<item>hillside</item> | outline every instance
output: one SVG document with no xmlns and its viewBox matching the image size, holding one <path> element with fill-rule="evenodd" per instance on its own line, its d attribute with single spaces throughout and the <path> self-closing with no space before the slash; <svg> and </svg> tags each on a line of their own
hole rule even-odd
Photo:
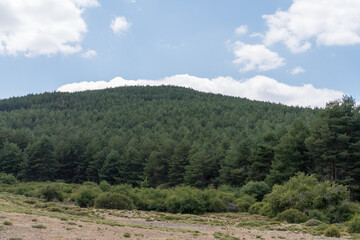
<svg viewBox="0 0 360 240">
<path fill-rule="evenodd" d="M 163 184 L 175 185 L 185 182 L 194 182 L 190 173 L 202 164 L 207 166 L 196 185 L 202 187 L 211 184 L 218 184 L 221 180 L 221 166 L 228 155 L 240 145 L 246 147 L 244 154 L 250 155 L 252 149 L 264 134 L 272 132 L 275 139 L 279 139 L 287 130 L 295 119 L 299 119 L 308 124 L 315 116 L 315 110 L 254 101 L 226 96 L 203 93 L 184 88 L 164 86 L 162 87 L 130 87 L 75 93 L 47 93 L 4 100 L 0 101 L 0 140 L 3 151 L 1 156 L 14 154 L 12 166 L 6 166 L 3 160 L 0 170 L 17 175 L 21 178 L 32 180 L 47 180 L 62 179 L 69 182 L 97 181 L 104 179 L 112 183 L 128 183 L 136 185 L 147 177 L 151 187 Z M 46 169 L 32 171 L 38 166 L 31 164 L 24 171 L 24 155 L 37 155 L 36 150 L 46 157 Z M 197 163 L 197 158 L 205 162 Z M 187 178 L 185 172 L 189 173 Z"/>
<path fill-rule="evenodd" d="M 159 186 L 166 187 L 184 184 L 202 188 L 211 185 L 215 186 L 222 185 L 242 186 L 249 181 L 266 181 L 270 186 L 286 181 L 297 172 L 315 173 L 322 177 L 348 185 L 353 192 L 358 192 L 356 158 L 359 151 L 359 108 L 355 108 L 355 101 L 350 97 L 330 103 L 325 110 L 294 107 L 199 92 L 185 88 L 163 86 L 159 87 L 129 87 L 74 93 L 47 93 L 3 100 L 0 101 L 0 172 L 10 173 L 22 180 L 33 181 L 62 180 L 69 182 L 100 181 L 105 180 L 112 184 L 129 184 L 136 186 L 143 184 L 153 187 Z M 329 146 L 333 151 L 326 151 Z M 319 139 L 323 145 L 319 146 Z"/>
</svg>

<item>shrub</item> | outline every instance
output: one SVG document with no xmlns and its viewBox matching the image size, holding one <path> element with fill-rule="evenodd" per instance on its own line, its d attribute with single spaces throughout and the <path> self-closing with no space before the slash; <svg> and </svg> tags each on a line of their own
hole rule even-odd
<svg viewBox="0 0 360 240">
<path fill-rule="evenodd" d="M 271 207 L 270 204 L 266 203 L 264 203 L 264 205 L 259 209 L 258 214 L 269 217 L 275 217 L 276 215 L 276 214 Z"/>
<path fill-rule="evenodd" d="M 239 210 L 239 209 L 237 205 L 232 203 L 228 203 L 227 210 L 227 211 L 232 212 L 238 212 Z"/>
<path fill-rule="evenodd" d="M 44 229 L 48 228 L 47 227 L 41 224 L 37 225 L 33 225 L 32 228 Z"/>
<path fill-rule="evenodd" d="M 318 220 L 325 223 L 329 223 L 329 219 L 328 216 L 327 216 L 323 213 L 324 212 L 316 209 L 312 210 L 310 210 L 309 213 L 309 218 Z"/>
<path fill-rule="evenodd" d="M 257 201 L 262 201 L 263 197 L 268 193 L 272 190 L 271 189 L 268 184 L 262 181 L 263 182 L 250 181 L 241 188 L 240 193 L 245 195 L 246 194 L 255 197 Z"/>
<path fill-rule="evenodd" d="M 322 222 L 316 219 L 310 219 L 303 224 L 306 226 L 317 226 Z"/>
<path fill-rule="evenodd" d="M 255 203 L 249 207 L 248 213 L 249 212 L 251 214 L 259 214 L 260 209 L 266 204 L 263 202 L 257 202 Z"/>
<path fill-rule="evenodd" d="M 360 233 L 360 216 L 355 216 L 349 223 L 349 231 L 355 233 Z"/>
<path fill-rule="evenodd" d="M 12 225 L 12 222 L 8 221 L 5 221 L 4 220 L 3 225 Z"/>
<path fill-rule="evenodd" d="M 327 211 L 332 207 L 336 212 L 343 203 L 348 201 L 350 194 L 346 187 L 332 183 L 329 181 L 319 182 L 314 175 L 306 175 L 303 173 L 299 173 L 288 181 L 282 185 L 274 185 L 272 192 L 266 195 L 264 201 L 268 202 L 275 213 L 280 213 L 287 209 L 292 208 L 302 211 L 317 209 Z"/>
<path fill-rule="evenodd" d="M 124 195 L 117 193 L 112 193 L 106 192 L 108 193 L 103 193 L 98 196 L 95 200 L 94 205 L 96 208 L 111 209 L 120 209 L 118 210 L 125 209 L 129 209 L 129 210 L 134 208 L 134 204 L 133 203 L 129 198 Z"/>
<path fill-rule="evenodd" d="M 333 225 L 329 227 L 325 230 L 324 235 L 327 237 L 340 237 L 341 235 L 339 229 L 334 225 Z"/>
<path fill-rule="evenodd" d="M 166 208 L 167 212 L 176 213 L 201 214 L 205 212 L 206 208 L 204 201 L 200 198 L 201 194 L 200 190 L 189 187 L 179 187 L 175 188 L 173 193 L 167 197 L 165 201 Z"/>
<path fill-rule="evenodd" d="M 289 223 L 302 223 L 308 220 L 308 216 L 304 213 L 296 209 L 288 209 L 277 215 L 277 219 L 280 221 L 285 221 Z"/>
<path fill-rule="evenodd" d="M 168 196 L 169 195 L 168 190 L 163 190 L 157 189 L 150 188 L 146 189 L 136 189 L 137 191 L 133 193 L 129 191 L 126 195 L 128 196 L 130 195 L 134 202 L 136 206 L 139 210 L 152 211 L 150 210 L 159 211 L 167 211 L 166 203 L 165 202 Z"/>
<path fill-rule="evenodd" d="M 17 181 L 16 177 L 11 174 L 1 173 L 0 174 L 0 183 L 7 184 L 15 184 Z"/>
<path fill-rule="evenodd" d="M 64 198 L 63 194 L 58 185 L 54 184 L 50 184 L 45 186 L 40 189 L 40 194 L 41 198 L 45 199 L 47 201 L 61 201 L 61 203 L 64 199 Z"/>
<path fill-rule="evenodd" d="M 326 209 L 327 215 L 329 218 L 331 223 L 334 223 L 345 222 L 351 219 L 355 215 L 360 213 L 359 208 L 359 204 L 353 202 L 347 201 L 345 201 L 337 205 L 331 205 Z"/>
<path fill-rule="evenodd" d="M 105 180 L 104 180 L 100 182 L 99 186 L 102 191 L 105 192 L 109 191 L 111 189 L 111 185 Z"/>
<path fill-rule="evenodd" d="M 251 196 L 246 194 L 247 195 L 244 195 L 238 199 L 237 198 L 236 203 L 238 207 L 240 212 L 247 212 L 252 205 L 256 202 L 256 200 L 255 198 Z"/>
<path fill-rule="evenodd" d="M 227 206 L 220 198 L 216 197 L 212 199 L 211 199 L 208 205 L 207 211 L 210 212 L 227 212 L 228 209 Z"/>
<path fill-rule="evenodd" d="M 81 207 L 91 207 L 94 205 L 94 201 L 97 196 L 101 193 L 101 190 L 99 188 L 90 186 L 91 185 L 83 185 L 83 186 L 78 189 L 78 190 L 74 195 L 75 202 Z"/>
</svg>

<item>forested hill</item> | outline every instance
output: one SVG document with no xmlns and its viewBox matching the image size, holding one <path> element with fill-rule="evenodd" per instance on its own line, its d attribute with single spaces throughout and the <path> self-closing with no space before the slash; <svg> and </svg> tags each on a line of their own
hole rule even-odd
<svg viewBox="0 0 360 240">
<path fill-rule="evenodd" d="M 162 87 L 127 87 L 75 93 L 47 93 L 3 100 L 0 101 L 0 172 L 12 173 L 20 179 L 42 181 L 59 179 L 68 182 L 98 181 L 105 180 L 111 183 L 128 183 L 136 186 L 145 182 L 151 186 L 171 186 L 186 184 L 201 187 L 224 184 L 240 186 L 250 180 L 261 181 L 265 180 L 271 184 L 282 182 L 299 171 L 307 172 L 316 171 L 312 157 L 316 155 L 312 148 L 311 142 L 312 132 L 313 123 L 321 120 L 320 110 L 280 105 L 200 92 L 180 87 L 160 86 Z M 343 102 L 338 102 L 338 106 L 342 106 Z M 333 176 L 325 172 L 320 174 Z M 304 143 L 309 139 L 309 145 Z"/>
</svg>

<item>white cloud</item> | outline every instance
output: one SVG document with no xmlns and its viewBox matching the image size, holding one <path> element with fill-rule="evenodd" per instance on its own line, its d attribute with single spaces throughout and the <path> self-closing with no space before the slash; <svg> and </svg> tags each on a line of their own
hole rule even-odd
<svg viewBox="0 0 360 240">
<path fill-rule="evenodd" d="M 0 0 L 0 54 L 5 55 L 12 55 L 23 54 L 27 56 L 48 55 L 60 53 L 67 54 L 72 54 L 81 51 L 80 43 L 85 32 L 87 32 L 87 28 L 84 19 L 82 18 L 83 8 L 99 5 L 96 0 L 39 0 L 35 1 L 19 0 L 14 1 L 4 0 Z"/>
<path fill-rule="evenodd" d="M 238 41 L 231 45 L 232 51 L 236 58 L 233 63 L 241 66 L 240 72 L 247 72 L 253 70 L 262 71 L 266 71 L 270 70 L 275 69 L 284 65 L 285 65 L 285 60 L 279 56 L 276 52 L 271 51 L 263 45 L 251 45 Z"/>
<path fill-rule="evenodd" d="M 91 58 L 97 56 L 97 52 L 94 50 L 88 49 L 90 50 L 88 50 L 82 54 L 82 57 L 87 58 Z"/>
<path fill-rule="evenodd" d="M 129 29 L 131 25 L 132 24 L 128 22 L 124 16 L 119 16 L 112 20 L 112 21 L 110 25 L 111 28 L 115 34 L 119 34 L 123 33 Z"/>
<path fill-rule="evenodd" d="M 326 89 L 319 89 L 315 88 L 310 84 L 306 84 L 302 86 L 292 86 L 279 82 L 274 79 L 261 75 L 242 81 L 238 81 L 230 77 L 220 77 L 212 79 L 204 78 L 200 78 L 185 74 L 183 75 L 176 75 L 157 80 L 146 80 L 142 79 L 136 80 L 127 80 L 120 77 L 116 77 L 108 82 L 104 81 L 92 82 L 81 82 L 64 85 L 56 90 L 60 92 L 73 92 L 100 89 L 111 88 L 123 86 L 150 86 L 171 85 L 191 88 L 200 91 L 205 92 L 218 93 L 231 96 L 242 97 L 255 100 L 267 101 L 289 105 L 309 106 L 314 107 L 325 107 L 326 102 L 332 100 L 342 98 L 343 92 Z"/>
<path fill-rule="evenodd" d="M 253 33 L 248 36 L 252 37 L 255 38 L 255 37 L 264 38 L 264 35 L 260 33 Z"/>
<path fill-rule="evenodd" d="M 235 29 L 235 33 L 238 35 L 242 35 L 247 33 L 248 31 L 248 27 L 245 25 L 243 25 Z"/>
<path fill-rule="evenodd" d="M 266 21 L 269 28 L 265 36 L 264 43 L 270 45 L 278 42 L 282 42 L 294 53 L 303 52 L 311 48 L 311 39 L 315 38 L 317 44 L 326 46 L 360 44 L 360 1 L 358 0 L 305 0 L 294 0 L 288 11 L 282 11 L 278 10 L 275 14 L 262 16 Z"/>
<path fill-rule="evenodd" d="M 302 67 L 298 66 L 296 67 L 293 69 L 292 69 L 291 73 L 292 75 L 296 75 L 302 73 L 306 72 L 305 71 Z"/>
<path fill-rule="evenodd" d="M 86 8 L 89 7 L 96 7 L 100 5 L 97 1 L 98 0 L 72 0 L 77 6 Z"/>
</svg>

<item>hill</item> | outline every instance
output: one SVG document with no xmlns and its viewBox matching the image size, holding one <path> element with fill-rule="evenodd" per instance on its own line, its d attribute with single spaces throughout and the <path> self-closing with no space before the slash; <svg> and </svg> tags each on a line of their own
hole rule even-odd
<svg viewBox="0 0 360 240">
<path fill-rule="evenodd" d="M 150 186 L 166 185 L 172 186 L 185 183 L 199 187 L 222 184 L 241 185 L 252 177 L 251 158 L 258 144 L 263 143 L 275 146 L 297 118 L 307 125 L 315 118 L 318 111 L 307 108 L 293 107 L 226 96 L 203 93 L 181 87 L 162 86 L 160 87 L 129 87 L 73 93 L 48 93 L 8 99 L 0 101 L 0 171 L 11 173 L 25 180 L 36 180 L 40 181 L 61 179 L 67 182 L 99 181 L 106 180 L 111 183 L 128 183 L 136 186 L 146 179 Z M 264 180 L 269 168 L 262 175 L 256 180 Z"/>
</svg>

